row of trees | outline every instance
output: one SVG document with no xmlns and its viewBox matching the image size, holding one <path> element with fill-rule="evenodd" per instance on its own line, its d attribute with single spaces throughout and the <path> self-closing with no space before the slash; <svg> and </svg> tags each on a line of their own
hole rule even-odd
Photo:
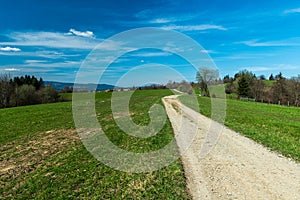
<svg viewBox="0 0 300 200">
<path fill-rule="evenodd" d="M 188 83 L 188 82 L 184 80 L 180 82 L 170 81 L 167 83 L 166 88 L 171 89 L 176 89 L 182 92 L 189 93 L 187 94 L 192 94 L 193 92 L 193 87 L 194 83 Z"/>
<path fill-rule="evenodd" d="M 248 98 L 252 98 L 258 101 L 272 103 L 277 103 L 287 105 L 294 105 L 298 106 L 300 103 L 299 94 L 300 96 L 300 75 L 290 78 L 291 79 L 286 78 L 280 73 L 274 76 L 271 74 L 268 81 L 264 76 L 255 77 L 257 76 L 251 72 L 244 70 L 234 75 L 234 77 L 229 77 L 228 75 L 224 77 L 223 81 L 226 85 L 226 94 L 236 94 L 240 97 Z"/>
<path fill-rule="evenodd" d="M 211 69 L 203 67 L 199 69 L 197 73 L 196 78 L 198 82 L 194 87 L 200 88 L 200 92 L 205 96 L 211 96 L 209 89 L 209 86 L 225 84 L 225 92 L 228 94 L 232 94 L 231 96 L 239 98 L 244 98 L 251 99 L 257 101 L 263 102 L 280 104 L 287 105 L 291 105 L 300 106 L 300 75 L 294 77 L 288 78 L 284 77 L 282 73 L 279 73 L 276 75 L 271 74 L 268 79 L 263 75 L 258 77 L 253 73 L 249 71 L 245 70 L 241 71 L 237 73 L 232 77 L 228 75 L 223 78 L 223 80 L 220 79 L 218 70 Z"/>
<path fill-rule="evenodd" d="M 11 78 L 10 74 L 0 74 L 0 108 L 12 107 L 19 106 L 36 104 L 43 103 L 50 103 L 58 101 L 59 95 L 57 91 L 50 86 L 44 86 L 42 78 L 38 79 L 36 77 L 27 75 L 25 76 Z"/>
</svg>

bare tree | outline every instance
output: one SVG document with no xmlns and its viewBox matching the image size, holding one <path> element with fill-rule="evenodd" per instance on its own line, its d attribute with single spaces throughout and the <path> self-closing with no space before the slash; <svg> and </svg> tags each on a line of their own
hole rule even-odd
<svg viewBox="0 0 300 200">
<path fill-rule="evenodd" d="M 264 93 L 265 87 L 264 81 L 262 79 L 256 80 L 258 79 L 254 79 L 252 82 L 252 85 L 250 85 L 250 90 L 251 96 L 257 100 L 263 100 Z"/>
<path fill-rule="evenodd" d="M 12 96 L 13 91 L 13 87 L 11 83 L 10 82 L 11 78 L 10 74 L 1 74 L 0 77 L 0 107 L 5 108 L 9 106 L 11 96 Z"/>
<path fill-rule="evenodd" d="M 206 96 L 210 96 L 209 95 L 208 85 L 212 85 L 213 84 L 217 81 L 219 77 L 219 73 L 217 69 L 212 69 L 205 67 L 200 67 L 196 75 L 196 78 L 201 88 L 199 89 L 204 92 Z"/>
<path fill-rule="evenodd" d="M 291 88 L 294 100 L 294 105 L 299 105 L 300 101 L 299 103 L 300 99 L 299 100 L 300 95 L 300 75 L 299 75 L 295 77 L 292 77 L 291 80 L 291 84 L 292 82 L 291 86 L 292 86 Z"/>
</svg>

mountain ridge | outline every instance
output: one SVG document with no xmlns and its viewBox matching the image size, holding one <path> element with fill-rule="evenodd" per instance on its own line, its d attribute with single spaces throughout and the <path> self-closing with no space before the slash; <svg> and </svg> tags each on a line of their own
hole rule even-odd
<svg viewBox="0 0 300 200">
<path fill-rule="evenodd" d="M 93 91 L 96 87 L 96 91 L 100 91 L 109 90 L 116 88 L 116 86 L 108 84 L 96 84 L 92 83 L 84 84 L 80 84 L 76 83 L 76 86 L 81 88 L 79 89 L 83 90 Z M 64 89 L 66 87 L 72 88 L 74 87 L 74 83 L 63 82 L 55 81 L 44 81 L 44 85 L 49 85 L 53 87 L 55 89 L 59 91 Z"/>
</svg>

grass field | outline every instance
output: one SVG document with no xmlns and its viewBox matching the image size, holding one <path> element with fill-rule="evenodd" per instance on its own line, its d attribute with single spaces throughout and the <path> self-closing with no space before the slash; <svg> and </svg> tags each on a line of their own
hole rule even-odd
<svg viewBox="0 0 300 200">
<path fill-rule="evenodd" d="M 78 198 L 101 199 L 139 198 L 154 199 L 191 199 L 186 190 L 183 168 L 179 159 L 166 168 L 150 173 L 138 174 L 116 171 L 100 163 L 86 150 L 79 139 L 74 127 L 71 102 L 62 102 L 64 103 L 47 104 L 4 109 L 0 109 L 0 116 L 1 120 L 0 133 L 1 154 L 0 159 L 0 199 L 46 199 L 50 198 L 67 199 Z M 227 109 L 225 125 L 284 155 L 300 161 L 300 109 L 298 108 L 232 100 L 227 100 Z M 114 144 L 124 149 L 135 152 L 146 152 L 160 148 L 169 142 L 173 137 L 172 129 L 169 120 L 156 136 L 146 139 L 135 138 L 124 133 L 117 127 L 112 117 L 110 105 L 111 93 L 96 93 L 96 109 L 99 122 L 107 135 Z M 151 91 L 136 91 L 130 102 L 130 109 L 133 119 L 136 123 L 145 125 L 149 123 L 148 110 L 155 103 L 161 103 L 161 97 L 173 94 L 167 90 L 155 90 Z M 211 117 L 211 98 L 198 97 L 200 112 L 207 116 Z M 188 104 L 188 98 L 183 98 L 184 103 Z M 71 98 L 70 94 L 66 94 L 64 98 Z M 213 99 L 218 103 L 219 99 Z"/>
<path fill-rule="evenodd" d="M 64 102 L 63 103 L 49 104 L 4 109 L 0 109 L 0 116 L 1 120 L 0 133 L 1 154 L 0 159 L 0 199 L 72 199 L 77 198 L 100 199 L 191 199 L 186 190 L 186 181 L 181 163 L 179 159 L 169 166 L 150 173 L 139 174 L 116 171 L 100 163 L 83 146 L 76 133 L 72 117 L 72 102 Z M 146 139 L 139 139 L 126 135 L 116 126 L 111 114 L 110 101 L 111 93 L 96 93 L 96 109 L 99 122 L 107 135 L 115 145 L 134 152 L 144 152 L 157 149 L 168 143 L 174 137 L 169 120 L 156 136 Z M 172 93 L 167 90 L 156 90 L 154 91 L 136 91 L 130 102 L 130 108 L 133 114 L 133 120 L 141 125 L 149 123 L 148 111 L 153 103 L 161 103 L 161 98 Z"/>
<path fill-rule="evenodd" d="M 289 107 L 250 102 L 245 102 L 234 100 L 230 100 L 228 99 L 226 103 L 227 104 L 225 125 L 234 130 L 262 144 L 267 147 L 288 157 L 290 157 L 299 162 L 300 158 L 300 109 L 295 107 Z M 211 117 L 211 99 L 206 97 L 198 97 L 200 112 L 206 116 Z M 183 97 L 180 99 L 188 105 L 189 105 L 188 98 Z M 220 99 L 213 99 L 216 101 L 216 105 L 218 105 L 218 100 L 220 104 L 222 104 Z M 215 119 L 218 121 L 217 115 Z"/>
</svg>

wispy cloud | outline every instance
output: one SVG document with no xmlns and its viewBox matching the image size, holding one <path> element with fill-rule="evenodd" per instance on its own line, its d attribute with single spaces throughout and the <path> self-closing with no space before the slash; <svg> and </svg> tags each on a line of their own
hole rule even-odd
<svg viewBox="0 0 300 200">
<path fill-rule="evenodd" d="M 72 59 L 80 57 L 87 55 L 87 52 L 86 54 L 80 53 L 66 53 L 50 50 L 39 50 L 35 51 L 34 49 L 30 51 L 12 52 L 8 52 L 0 51 L 0 55 L 7 56 L 11 56 L 28 57 L 32 57 L 44 59 L 46 58 L 49 59 L 57 59 L 61 58 L 66 59 Z M 29 60 L 30 62 L 30 59 Z"/>
<path fill-rule="evenodd" d="M 272 68 L 264 67 L 257 66 L 254 66 L 250 67 L 246 67 L 247 70 L 249 71 L 256 72 L 267 71 L 274 70 Z M 245 68 L 241 68 L 241 70 L 245 69 Z"/>
<path fill-rule="evenodd" d="M 82 60 L 77 60 L 79 61 L 66 61 L 48 62 L 28 62 L 25 64 L 16 65 L 17 67 L 29 69 L 31 67 L 38 67 L 42 69 L 61 69 L 65 68 L 67 69 L 71 67 L 80 67 Z"/>
<path fill-rule="evenodd" d="M 238 42 L 235 43 L 237 44 L 242 44 L 253 47 L 271 47 L 288 46 L 300 46 L 300 38 L 291 38 L 289 39 L 284 40 L 272 41 L 261 42 L 258 40 L 253 40 Z"/>
<path fill-rule="evenodd" d="M 221 56 L 213 59 L 216 60 L 220 61 L 229 60 L 236 60 L 251 59 L 255 59 L 260 57 L 262 56 L 259 56 L 250 54 L 248 55 L 237 55 Z"/>
<path fill-rule="evenodd" d="M 284 64 L 278 64 L 277 66 L 279 67 L 276 67 L 280 70 L 292 70 L 299 69 L 300 67 L 299 65 Z"/>
<path fill-rule="evenodd" d="M 161 27 L 166 30 L 170 30 L 187 31 L 198 31 L 211 30 L 215 29 L 216 30 L 220 30 L 225 31 L 228 29 L 222 26 L 210 24 L 203 24 L 201 25 L 173 25 Z"/>
<path fill-rule="evenodd" d="M 174 22 L 172 23 L 179 22 L 188 21 L 194 19 L 200 15 L 202 14 L 198 12 L 196 13 L 172 13 L 164 12 L 159 8 L 155 9 L 148 9 L 142 10 L 136 13 L 135 16 L 138 19 L 144 21 L 142 22 L 157 24 L 162 24 L 169 23 Z M 156 18 L 153 18 L 153 16 L 156 16 Z"/>
<path fill-rule="evenodd" d="M 75 35 L 73 35 L 57 32 L 13 32 L 4 36 L 11 38 L 9 39 L 13 41 L 7 42 L 0 42 L 0 45 L 17 46 L 36 46 L 56 48 L 63 48 L 86 49 L 91 49 L 95 47 L 101 40 L 93 38 L 87 37 L 79 37 Z"/>
<path fill-rule="evenodd" d="M 18 52 L 22 50 L 20 48 L 5 46 L 7 47 L 0 47 L 0 51 L 11 52 Z"/>
<path fill-rule="evenodd" d="M 152 16 L 154 11 L 151 9 L 145 9 L 143 10 L 142 10 L 136 13 L 135 16 L 136 18 L 143 19 L 149 18 L 149 16 Z"/>
<path fill-rule="evenodd" d="M 214 57 L 214 61 L 220 61 L 220 62 L 232 60 L 247 60 L 262 59 L 266 59 L 268 57 L 269 60 L 272 56 L 273 57 L 277 55 L 273 53 L 234 53 L 230 53 L 223 55 L 222 56 L 222 52 L 220 56 L 216 56 Z"/>
<path fill-rule="evenodd" d="M 277 71 L 284 70 L 294 70 L 300 67 L 298 66 L 287 64 L 277 64 L 279 65 L 265 66 L 255 66 L 241 67 L 240 70 L 246 69 L 250 71 L 257 72 L 270 71 L 279 70 Z"/>
<path fill-rule="evenodd" d="M 199 15 L 197 14 L 184 14 L 178 15 L 178 14 L 174 16 L 161 17 L 153 19 L 149 21 L 148 22 L 148 23 L 159 24 L 173 23 L 178 22 L 182 22 L 191 20 L 197 17 Z M 150 18 L 151 18 L 151 16 L 147 17 Z"/>
<path fill-rule="evenodd" d="M 212 50 L 208 50 L 204 49 L 200 51 L 202 52 L 200 53 L 204 53 L 211 54 L 216 53 L 216 52 Z"/>
<path fill-rule="evenodd" d="M 300 13 L 300 8 L 294 8 L 296 9 L 292 9 L 286 10 L 285 9 L 284 14 L 291 14 L 296 13 Z"/>
<path fill-rule="evenodd" d="M 69 32 L 69 34 L 77 36 L 92 38 L 96 37 L 95 36 L 93 32 L 91 31 L 86 31 L 84 32 L 78 31 L 74 29 L 70 29 Z"/>
<path fill-rule="evenodd" d="M 171 53 L 167 52 L 151 52 L 147 53 L 137 53 L 132 56 L 143 57 L 155 57 L 168 56 L 172 55 Z"/>
<path fill-rule="evenodd" d="M 49 61 L 46 60 L 26 60 L 23 62 L 29 64 L 34 63 L 45 63 Z"/>
<path fill-rule="evenodd" d="M 4 71 L 20 71 L 20 69 L 14 68 L 5 68 Z"/>
<path fill-rule="evenodd" d="M 150 23 L 159 24 L 163 24 L 167 23 L 174 22 L 173 20 L 164 18 L 156 18 L 158 19 L 154 19 L 149 21 Z"/>
</svg>

